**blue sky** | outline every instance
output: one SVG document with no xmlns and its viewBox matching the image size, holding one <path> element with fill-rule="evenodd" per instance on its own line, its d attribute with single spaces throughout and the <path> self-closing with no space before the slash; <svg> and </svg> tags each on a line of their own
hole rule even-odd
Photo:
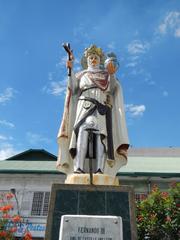
<svg viewBox="0 0 180 240">
<path fill-rule="evenodd" d="M 57 155 L 57 147 L 56 138 L 62 115 L 66 84 L 66 71 L 65 66 L 66 54 L 61 46 L 62 42 L 70 42 L 74 51 L 75 59 L 74 70 L 78 72 L 81 68 L 79 61 L 85 48 L 94 43 L 107 52 L 114 51 L 118 57 L 121 66 L 116 76 L 120 79 L 123 88 L 126 111 L 126 116 L 130 142 L 133 147 L 179 147 L 180 121 L 179 101 L 180 79 L 180 0 L 174 0 L 125 0 L 100 1 L 90 0 L 63 1 L 57 0 L 0 0 L 0 160 L 17 153 L 32 148 L 43 148 Z"/>
</svg>

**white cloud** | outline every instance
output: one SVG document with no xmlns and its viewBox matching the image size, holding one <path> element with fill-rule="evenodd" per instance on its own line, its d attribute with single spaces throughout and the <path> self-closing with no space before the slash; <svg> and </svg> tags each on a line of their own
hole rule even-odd
<svg viewBox="0 0 180 240">
<path fill-rule="evenodd" d="M 127 57 L 128 62 L 126 65 L 127 68 L 131 68 L 129 70 L 129 74 L 132 75 L 143 75 L 144 79 L 148 73 L 142 67 L 142 60 L 141 60 L 143 56 L 150 48 L 150 43 L 146 41 L 137 40 L 133 40 L 132 42 L 128 44 L 127 49 L 129 54 L 128 59 Z"/>
<path fill-rule="evenodd" d="M 147 71 L 145 70 L 147 69 L 142 68 L 141 63 L 140 65 L 140 60 L 139 62 L 137 58 L 137 61 L 131 62 L 127 64 L 126 65 L 127 69 L 128 67 L 129 69 L 128 73 L 131 75 L 137 76 L 135 75 L 140 75 L 140 78 L 144 80 L 142 81 L 147 84 L 153 86 L 151 85 L 156 85 L 156 82 L 153 80 L 152 79 L 151 73 Z"/>
<path fill-rule="evenodd" d="M 66 85 L 62 82 L 52 82 L 51 87 L 50 93 L 53 95 L 57 96 L 61 95 L 65 92 L 66 88 Z"/>
<path fill-rule="evenodd" d="M 146 53 L 149 49 L 150 47 L 150 43 L 146 42 L 143 42 L 139 40 L 133 40 L 127 47 L 129 54 L 133 55 L 137 55 Z"/>
<path fill-rule="evenodd" d="M 150 73 L 145 73 L 145 77 L 144 81 L 149 85 L 156 85 L 156 82 L 152 80 L 152 77 Z"/>
<path fill-rule="evenodd" d="M 111 42 L 106 46 L 111 50 L 115 50 L 116 46 L 115 48 L 115 42 Z"/>
<path fill-rule="evenodd" d="M 146 109 L 145 105 L 141 105 L 128 104 L 124 106 L 126 107 L 125 108 L 128 113 L 133 117 L 135 117 L 142 116 Z"/>
<path fill-rule="evenodd" d="M 27 132 L 26 134 L 26 138 L 27 138 L 30 144 L 35 145 L 41 143 L 39 142 L 50 143 L 51 141 L 50 139 L 43 136 L 39 134 L 30 132 Z"/>
<path fill-rule="evenodd" d="M 0 135 L 0 140 L 4 140 L 2 141 L 7 140 L 7 137 L 3 135 Z"/>
<path fill-rule="evenodd" d="M 166 97 L 170 94 L 166 91 L 163 91 L 163 96 Z"/>
<path fill-rule="evenodd" d="M 63 68 L 65 72 L 66 69 L 67 55 L 66 56 L 62 56 L 60 59 L 60 60 L 56 65 L 57 68 L 61 68 L 62 69 Z M 73 62 L 73 66 L 77 66 L 75 65 L 80 64 L 80 60 L 76 57 L 77 58 L 74 58 Z M 52 72 L 51 74 L 50 72 L 51 75 L 48 76 L 51 78 L 52 81 Z"/>
<path fill-rule="evenodd" d="M 73 70 L 74 72 L 78 72 L 83 69 L 82 68 L 82 67 L 80 63 L 80 59 L 76 57 L 74 60 L 73 65 Z"/>
<path fill-rule="evenodd" d="M 180 28 L 177 28 L 175 31 L 175 37 L 180 37 Z"/>
<path fill-rule="evenodd" d="M 162 35 L 164 35 L 168 33 L 172 34 L 176 37 L 180 37 L 180 12 L 176 11 L 172 11 L 168 13 L 165 17 L 161 23 L 158 27 L 158 33 Z"/>
<path fill-rule="evenodd" d="M 132 68 L 136 66 L 137 64 L 137 62 L 131 62 L 127 64 L 126 67 L 132 67 Z"/>
<path fill-rule="evenodd" d="M 10 128 L 14 128 L 16 126 L 14 124 L 5 120 L 0 120 L 0 125 L 3 125 Z"/>
<path fill-rule="evenodd" d="M 89 30 L 86 25 L 81 23 L 80 25 L 75 27 L 73 30 L 73 34 L 76 41 L 82 41 L 83 38 L 83 41 L 88 40 L 89 40 L 90 37 L 88 33 L 89 33 Z"/>
<path fill-rule="evenodd" d="M 80 64 L 80 62 L 79 58 L 76 57 L 74 60 L 74 64 Z"/>
<path fill-rule="evenodd" d="M 53 80 L 53 72 L 49 72 L 48 74 L 48 78 L 50 81 Z"/>
<path fill-rule="evenodd" d="M 53 81 L 48 84 L 48 86 L 46 86 L 43 88 L 43 92 L 44 91 L 49 94 L 51 94 L 55 96 L 59 96 L 64 94 L 66 90 L 67 86 L 67 80 L 63 80 L 65 81 Z"/>
<path fill-rule="evenodd" d="M 143 68 L 139 67 L 140 68 L 133 68 L 131 72 L 129 73 L 132 75 L 143 75 L 144 73 L 144 76 L 146 72 L 145 71 Z"/>
<path fill-rule="evenodd" d="M 18 153 L 19 151 L 16 150 L 12 144 L 6 143 L 4 143 L 0 145 L 0 160 L 4 160 Z"/>
<path fill-rule="evenodd" d="M 13 137 L 11 136 L 0 135 L 0 141 L 13 140 Z"/>
<path fill-rule="evenodd" d="M 74 70 L 74 72 L 78 72 L 82 70 L 82 67 L 77 65 L 73 68 Z"/>
<path fill-rule="evenodd" d="M 59 63 L 56 64 L 56 70 L 53 72 L 49 72 L 48 75 L 48 83 L 42 89 L 42 91 L 55 96 L 60 96 L 64 94 L 65 94 L 67 87 L 67 78 L 68 80 L 67 74 L 67 70 L 66 66 L 67 56 L 62 56 L 59 62 Z M 73 68 L 74 72 L 77 72 L 81 70 L 82 69 L 81 67 L 79 58 L 76 57 L 73 62 Z M 59 80 L 59 79 L 64 79 L 60 81 Z"/>
<path fill-rule="evenodd" d="M 60 68 L 65 67 L 66 67 L 67 56 L 65 55 L 61 57 L 59 63 L 56 64 L 56 67 L 62 67 Z"/>
<path fill-rule="evenodd" d="M 166 33 L 166 27 L 167 29 L 166 24 L 160 24 L 158 28 L 159 32 L 159 33 L 164 34 Z"/>
<path fill-rule="evenodd" d="M 29 50 L 26 50 L 24 54 L 27 55 L 29 55 Z"/>
<path fill-rule="evenodd" d="M 133 61 L 137 61 L 139 58 L 139 56 L 137 56 L 131 55 L 130 57 L 129 55 L 129 60 L 133 62 Z"/>
<path fill-rule="evenodd" d="M 0 93 L 0 103 L 4 103 L 10 100 L 14 97 L 14 92 L 16 91 L 12 88 L 6 88 L 4 92 L 2 93 Z"/>
</svg>

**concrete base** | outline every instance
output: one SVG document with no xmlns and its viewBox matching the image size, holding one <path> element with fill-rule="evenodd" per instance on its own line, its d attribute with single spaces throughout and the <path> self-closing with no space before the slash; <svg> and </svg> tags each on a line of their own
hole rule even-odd
<svg viewBox="0 0 180 240">
<path fill-rule="evenodd" d="M 119 186 L 119 181 L 118 177 L 115 177 L 104 174 L 93 174 L 93 185 L 102 185 L 115 186 Z M 66 179 L 65 182 L 67 184 L 82 184 L 86 185 L 90 184 L 90 175 L 88 174 L 69 174 Z"/>
</svg>

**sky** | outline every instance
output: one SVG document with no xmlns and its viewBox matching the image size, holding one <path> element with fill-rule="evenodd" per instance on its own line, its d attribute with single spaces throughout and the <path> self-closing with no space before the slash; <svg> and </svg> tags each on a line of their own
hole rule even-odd
<svg viewBox="0 0 180 240">
<path fill-rule="evenodd" d="M 61 121 L 63 111 L 66 86 L 67 73 L 65 65 L 66 54 L 61 44 L 65 42 L 70 42 L 75 57 L 74 70 L 76 72 L 81 70 L 80 60 L 85 48 L 91 44 L 95 44 L 103 49 L 104 53 L 113 52 L 118 56 L 120 67 L 116 75 L 121 83 L 123 90 L 127 125 L 131 147 L 180 147 L 180 113 L 179 109 L 180 97 L 180 0 L 174 0 L 101 0 L 71 0 L 67 1 L 61 0 L 0 0 L 0 160 L 29 149 L 44 149 L 56 155 L 58 147 L 56 138 Z"/>
</svg>

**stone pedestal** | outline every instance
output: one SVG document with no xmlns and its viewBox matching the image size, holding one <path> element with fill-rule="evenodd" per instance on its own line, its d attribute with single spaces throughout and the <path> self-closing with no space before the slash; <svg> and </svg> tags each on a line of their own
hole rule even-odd
<svg viewBox="0 0 180 240">
<path fill-rule="evenodd" d="M 93 174 L 93 179 L 92 181 L 94 185 L 106 185 L 115 186 L 119 186 L 119 181 L 118 177 L 111 176 L 104 174 Z M 71 174 L 69 175 L 68 175 L 65 181 L 66 184 L 80 184 L 89 185 L 90 183 L 90 175 L 88 174 Z"/>
<path fill-rule="evenodd" d="M 47 222 L 46 233 L 45 240 L 59 240 L 59 233 L 61 218 L 61 216 L 66 215 L 94 215 L 118 216 L 122 217 L 123 227 L 123 240 L 133 240 L 137 239 L 135 219 L 135 209 L 134 192 L 132 188 L 128 186 L 105 186 L 66 184 L 54 184 L 52 187 L 50 204 Z"/>
</svg>

